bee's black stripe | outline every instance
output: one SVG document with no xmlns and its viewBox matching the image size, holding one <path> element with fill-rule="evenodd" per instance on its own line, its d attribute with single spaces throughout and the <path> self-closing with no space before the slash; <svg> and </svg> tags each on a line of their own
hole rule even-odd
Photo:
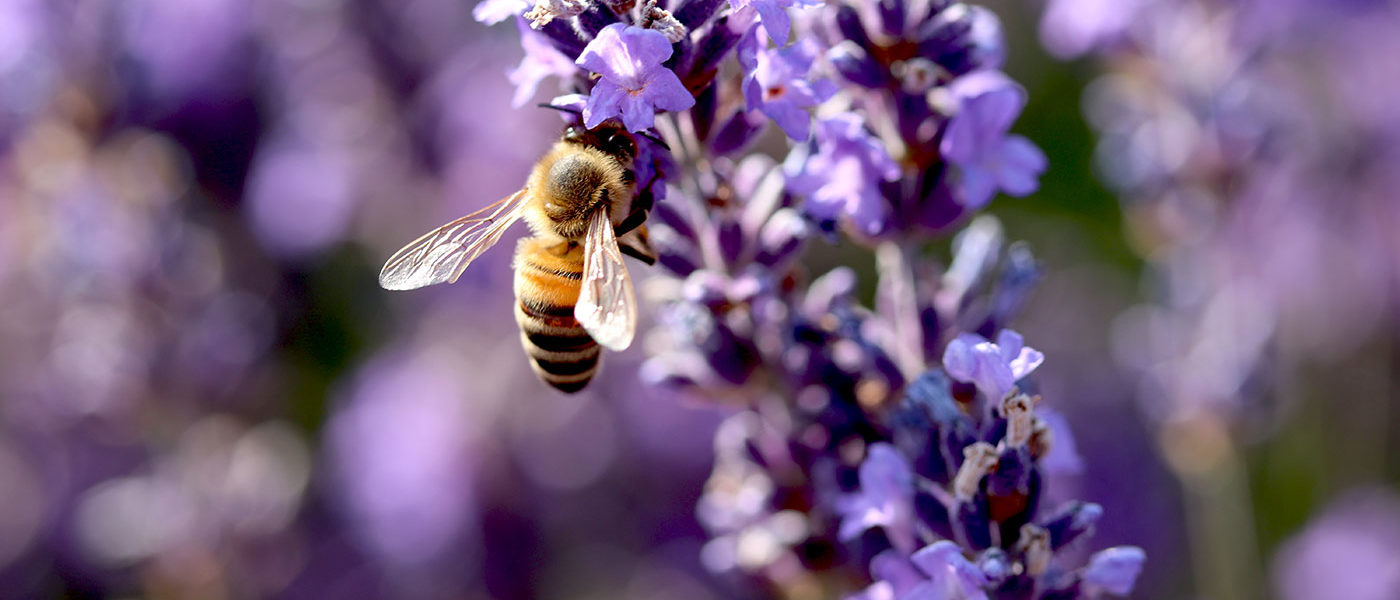
<svg viewBox="0 0 1400 600">
<path fill-rule="evenodd" d="M 536 364 L 544 371 L 553 375 L 564 376 L 579 375 L 592 372 L 598 363 L 599 354 L 595 354 L 575 361 L 562 361 L 535 359 Z"/>
<path fill-rule="evenodd" d="M 538 331 L 524 331 L 526 338 L 530 344 L 542 350 L 553 352 L 573 352 L 585 350 L 597 345 L 596 343 L 584 330 L 580 329 L 575 333 L 571 333 L 567 335 L 559 335 Z"/>
<path fill-rule="evenodd" d="M 545 319 L 546 318 L 554 318 L 556 319 L 566 317 L 572 318 L 574 314 L 574 306 L 564 306 L 552 304 L 545 301 L 522 297 L 520 300 L 520 306 L 522 310 L 527 316 Z"/>
<path fill-rule="evenodd" d="M 557 389 L 562 392 L 571 394 L 581 390 L 591 381 L 591 377 L 581 379 L 574 381 L 553 381 L 545 379 L 546 382 Z"/>
<path fill-rule="evenodd" d="M 521 262 L 536 271 L 547 274 L 578 281 L 582 280 L 582 271 L 564 271 L 544 266 L 534 262 L 526 261 Z"/>
</svg>

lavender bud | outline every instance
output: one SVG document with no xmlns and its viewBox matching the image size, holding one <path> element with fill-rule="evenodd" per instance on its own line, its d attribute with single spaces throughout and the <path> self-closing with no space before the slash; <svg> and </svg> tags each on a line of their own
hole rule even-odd
<svg viewBox="0 0 1400 600">
<path fill-rule="evenodd" d="M 1017 242 L 1008 247 L 1002 268 L 992 295 L 988 327 L 988 331 L 999 329 L 1019 313 L 1035 287 L 1043 276 L 1043 270 L 1035 258 L 1030 246 L 1023 242 Z"/>
<path fill-rule="evenodd" d="M 973 23 L 973 13 L 965 4 L 957 3 L 940 12 L 936 16 L 920 25 L 914 36 L 918 45 L 918 55 L 933 60 L 955 74 L 960 74 L 967 71 L 966 54 Z"/>
<path fill-rule="evenodd" d="M 1013 496 L 1024 496 L 1028 494 L 1031 470 L 1034 468 L 1028 452 L 1025 448 L 1004 447 L 997 458 L 996 470 L 987 475 L 987 489 L 990 496 L 998 497 Z M 999 521 L 1007 521 L 1023 510 L 1013 509 L 1007 514 L 994 514 L 993 518 Z"/>
<path fill-rule="evenodd" d="M 682 55 L 687 62 L 676 70 L 686 84 L 713 77 L 724 57 L 739 43 L 743 33 L 734 31 L 728 26 L 728 17 L 724 16 L 716 20 L 704 29 L 689 52 L 676 53 L 671 60 L 675 60 Z"/>
<path fill-rule="evenodd" d="M 567 57 L 578 57 L 586 46 L 586 41 L 567 20 L 552 20 L 545 25 L 538 27 L 533 27 L 545 34 L 555 48 Z"/>
<path fill-rule="evenodd" d="M 582 37 L 592 38 L 597 36 L 600 31 L 609 25 L 620 22 L 617 15 L 607 6 L 601 3 L 594 3 L 579 13 L 573 24 Z M 575 0 L 561 0 L 566 2 Z"/>
<path fill-rule="evenodd" d="M 742 227 L 737 220 L 730 218 L 727 214 L 716 218 L 714 223 L 715 235 L 720 253 L 720 258 L 727 264 L 738 264 L 746 252 L 745 236 Z"/>
<path fill-rule="evenodd" d="M 537 0 L 535 7 L 523 15 L 526 19 L 530 20 L 532 28 L 539 30 L 557 18 L 564 18 L 576 16 L 589 9 L 592 3 L 588 0 Z"/>
<path fill-rule="evenodd" d="M 992 546 L 992 524 L 988 516 L 984 497 L 976 497 L 963 501 L 959 501 L 955 503 L 952 525 L 956 539 L 962 546 L 975 550 L 982 550 Z"/>
<path fill-rule="evenodd" d="M 728 297 L 726 289 L 728 279 L 723 275 L 709 270 L 701 270 L 693 273 L 684 280 L 682 294 L 685 300 L 713 309 L 720 307 L 728 302 Z"/>
<path fill-rule="evenodd" d="M 836 24 L 842 36 L 856 45 L 863 50 L 868 51 L 876 47 L 865 30 L 858 11 L 853 6 L 846 4 L 841 4 L 837 10 L 835 16 Z"/>
<path fill-rule="evenodd" d="M 699 267 L 699 252 L 692 240 L 682 236 L 672 227 L 655 227 L 650 230 L 650 242 L 657 255 L 658 262 L 665 268 L 680 277 L 687 277 Z"/>
<path fill-rule="evenodd" d="M 799 211 L 791 208 L 782 208 L 775 212 L 763 226 L 759 235 L 760 251 L 756 262 L 772 267 L 774 272 L 781 273 L 796 259 L 810 232 L 810 227 Z"/>
<path fill-rule="evenodd" d="M 698 239 L 698 235 L 687 216 L 680 213 L 676 206 L 668 202 L 662 202 L 655 205 L 649 216 L 652 220 L 672 230 L 678 235 L 693 243 Z M 654 230 L 651 235 L 656 236 Z"/>
<path fill-rule="evenodd" d="M 696 97 L 696 105 L 689 110 L 688 114 L 695 132 L 696 138 L 700 140 L 709 140 L 717 116 L 718 104 L 717 86 L 712 85 L 704 88 Z"/>
<path fill-rule="evenodd" d="M 828 53 L 828 60 L 836 69 L 841 76 L 852 83 L 868 88 L 875 89 L 883 87 L 888 80 L 885 69 L 857 44 L 848 40 L 840 43 L 833 47 Z"/>
<path fill-rule="evenodd" d="M 1078 501 L 1072 501 L 1062 506 L 1047 516 L 1040 519 L 1041 525 L 1050 535 L 1051 546 L 1052 550 L 1058 551 L 1080 537 L 1091 532 L 1103 513 L 1101 506 L 1094 503 Z"/>
<path fill-rule="evenodd" d="M 753 115 L 744 110 L 739 109 L 722 125 L 711 144 L 711 149 L 716 155 L 725 156 L 741 151 L 749 146 L 765 128 L 769 120 L 760 116 Z"/>
<path fill-rule="evenodd" d="M 710 19 L 717 11 L 720 6 L 725 3 L 725 0 L 682 0 L 674 10 L 675 17 L 682 25 L 689 29 L 695 29 Z"/>
</svg>

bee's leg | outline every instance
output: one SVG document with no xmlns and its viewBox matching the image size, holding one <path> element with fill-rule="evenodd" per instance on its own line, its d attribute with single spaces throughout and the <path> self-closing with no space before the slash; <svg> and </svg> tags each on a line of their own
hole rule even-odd
<svg viewBox="0 0 1400 600">
<path fill-rule="evenodd" d="M 649 242 L 649 238 L 646 226 L 644 224 L 617 238 L 618 248 L 622 253 L 637 259 L 648 265 L 653 265 L 657 260 L 656 254 Z"/>
<path fill-rule="evenodd" d="M 615 235 L 620 238 L 635 229 L 643 225 L 648 218 L 649 212 L 646 208 L 634 207 L 631 213 L 620 223 L 614 227 Z"/>
</svg>

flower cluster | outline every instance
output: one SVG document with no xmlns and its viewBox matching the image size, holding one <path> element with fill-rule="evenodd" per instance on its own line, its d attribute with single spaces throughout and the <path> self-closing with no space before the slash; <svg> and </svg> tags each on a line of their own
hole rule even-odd
<svg viewBox="0 0 1400 600">
<path fill-rule="evenodd" d="M 666 277 L 647 280 L 644 295 L 657 313 L 641 375 L 647 383 L 749 408 L 728 419 L 715 438 L 716 463 L 697 512 L 713 536 L 702 558 L 716 572 L 747 574 L 782 594 L 827 580 L 872 580 L 861 598 L 914 598 L 930 590 L 1010 597 L 1069 598 L 1130 591 L 1144 557 L 1138 548 L 1109 548 L 1074 569 L 1056 554 L 1085 538 L 1102 511 L 1092 502 L 1042 509 L 1043 458 L 1055 448 L 1044 411 L 1016 386 L 1045 359 L 1007 328 L 1039 277 L 1039 266 L 1024 244 L 1007 244 L 995 219 L 968 219 L 1000 192 L 1023 196 L 1034 192 L 1047 161 L 1032 143 L 1008 132 L 1026 102 L 1025 92 L 1000 69 L 1004 49 L 999 21 L 987 10 L 958 3 L 830 3 L 686 1 L 662 11 L 653 4 L 540 1 L 531 8 L 518 1 L 527 57 L 513 76 L 531 94 L 541 76 L 559 75 L 572 95 L 552 102 L 577 107 L 586 126 L 611 118 L 666 142 L 655 150 L 659 187 L 650 233 Z M 835 242 L 843 232 L 875 251 L 880 276 L 873 309 L 862 305 L 855 271 L 841 266 L 813 278 L 800 258 L 816 236 Z M 745 153 L 772 122 L 793 145 L 781 166 L 763 154 Z M 922 252 L 924 240 L 965 224 L 946 270 Z M 720 64 L 732 54 L 740 68 L 734 77 Z"/>
</svg>

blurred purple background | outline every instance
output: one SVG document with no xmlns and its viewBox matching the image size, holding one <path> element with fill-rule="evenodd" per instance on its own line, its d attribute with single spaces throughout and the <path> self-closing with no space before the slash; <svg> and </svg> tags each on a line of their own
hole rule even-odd
<svg viewBox="0 0 1400 600">
<path fill-rule="evenodd" d="M 515 28 L 473 22 L 471 0 L 0 0 L 0 498 L 0 598 L 756 598 L 743 578 L 706 571 L 696 505 L 714 461 L 714 430 L 736 407 L 702 402 L 638 381 L 645 344 L 611 355 L 589 390 L 567 398 L 548 389 L 529 372 L 512 322 L 508 240 L 452 285 L 403 294 L 380 291 L 375 278 L 383 258 L 424 231 L 512 193 L 562 128 L 555 112 L 511 105 L 515 90 L 506 74 L 523 56 Z M 1011 39 L 1007 71 L 1026 86 L 1032 100 L 1016 129 L 1045 149 L 1051 165 L 1036 196 L 993 203 L 1011 239 L 1030 239 L 1048 274 L 1016 327 L 1049 357 L 1038 380 L 1072 429 L 1084 471 L 1055 478 L 1053 495 L 1103 504 L 1095 546 L 1141 545 L 1150 557 L 1134 598 L 1216 597 L 1209 573 L 1211 496 L 1193 493 L 1191 449 L 1228 446 L 1244 510 L 1216 516 L 1249 529 L 1246 598 L 1400 598 L 1400 523 L 1396 329 L 1400 220 L 1394 93 L 1396 23 L 1379 18 L 1362 34 L 1338 16 L 1322 49 L 1305 46 L 1259 68 L 1247 112 L 1311 113 L 1313 84 L 1290 83 L 1301 97 L 1269 94 L 1276 81 L 1329 73 L 1345 106 L 1293 133 L 1315 144 L 1305 161 L 1265 161 L 1248 119 L 1197 119 L 1181 85 L 1190 68 L 1153 53 L 1185 47 L 1208 67 L 1234 52 L 1155 38 L 1123 45 L 1134 11 L 1180 3 L 1051 0 L 1042 24 L 1040 3 L 992 2 Z M 823 246 L 810 260 L 873 273 L 869 255 Z M 1273 22 L 1251 13 L 1238 35 L 1270 36 L 1302 26 L 1279 13 Z M 1222 153 L 1207 172 L 1161 174 L 1201 151 L 1199 143 Z M 1269 174 L 1210 188 L 1220 171 L 1266 165 Z M 1156 34 L 1201 34 L 1213 20 L 1202 18 Z M 1394 3 L 1354 0 L 1350 4 L 1395 17 Z M 1334 68 L 1289 70 L 1307 58 L 1338 63 Z M 1142 76 L 1150 59 L 1184 70 Z M 1185 401 L 1211 404 L 1205 415 L 1177 412 Z M 1209 100 L 1236 99 L 1216 81 Z"/>
</svg>

